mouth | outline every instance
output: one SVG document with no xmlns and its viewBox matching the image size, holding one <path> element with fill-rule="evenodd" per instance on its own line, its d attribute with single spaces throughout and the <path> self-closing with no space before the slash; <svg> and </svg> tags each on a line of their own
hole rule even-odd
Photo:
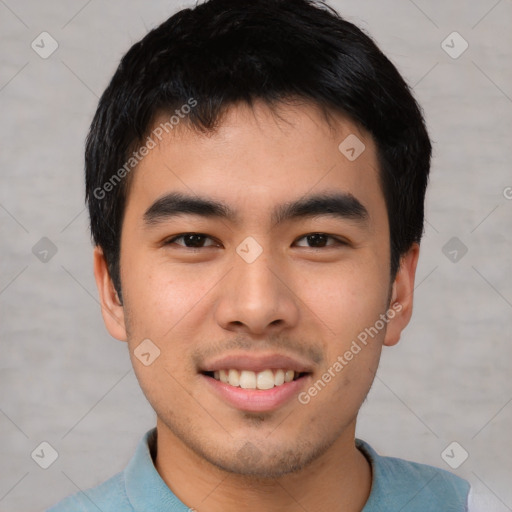
<svg viewBox="0 0 512 512">
<path fill-rule="evenodd" d="M 256 372 L 251 370 L 230 368 L 213 371 L 201 372 L 202 374 L 232 387 L 246 389 L 265 391 L 273 388 L 282 386 L 293 381 L 296 381 L 308 375 L 308 372 L 297 372 L 286 368 L 274 369 L 269 368 L 262 371 Z"/>
<path fill-rule="evenodd" d="M 268 412 L 276 410 L 297 396 L 312 378 L 313 366 L 291 357 L 273 354 L 261 355 L 250 354 L 240 355 L 236 354 L 209 362 L 204 367 L 199 369 L 199 373 L 210 392 L 224 403 L 240 411 L 259 412 Z"/>
</svg>

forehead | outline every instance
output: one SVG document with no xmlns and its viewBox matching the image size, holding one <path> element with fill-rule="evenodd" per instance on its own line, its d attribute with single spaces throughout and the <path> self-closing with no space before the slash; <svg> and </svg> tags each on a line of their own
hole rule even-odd
<svg viewBox="0 0 512 512">
<path fill-rule="evenodd" d="M 133 172 L 126 210 L 136 209 L 140 217 L 151 204 L 165 193 L 178 192 L 215 199 L 229 205 L 239 219 L 249 218 L 263 220 L 264 215 L 275 217 L 275 205 L 297 200 L 310 194 L 344 193 L 352 195 L 368 209 L 371 218 L 386 209 L 380 183 L 375 144 L 371 137 L 351 121 L 337 114 L 332 116 L 329 123 L 319 108 L 306 104 L 293 106 L 281 105 L 277 110 L 261 102 L 253 105 L 240 104 L 229 108 L 214 131 L 203 133 L 191 128 L 185 119 L 171 130 L 160 135 L 161 141 L 153 135 L 155 129 L 167 120 L 168 115 L 156 119 L 151 135 L 157 144 L 142 160 Z"/>
</svg>

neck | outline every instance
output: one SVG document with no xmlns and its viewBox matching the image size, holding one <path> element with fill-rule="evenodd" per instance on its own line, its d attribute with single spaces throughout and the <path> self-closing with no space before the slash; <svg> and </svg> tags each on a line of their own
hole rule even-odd
<svg viewBox="0 0 512 512">
<path fill-rule="evenodd" d="M 225 471 L 204 460 L 182 443 L 159 419 L 157 425 L 157 454 L 154 466 L 166 484 L 183 503 L 199 512 L 206 510 L 210 512 L 238 512 L 242 503 L 245 512 L 259 512 L 263 510 L 270 512 L 302 512 L 306 510 L 337 512 L 361 512 L 370 494 L 372 478 L 370 465 L 364 456 L 355 446 L 355 422 L 347 428 L 331 447 L 322 455 L 300 471 L 274 479 L 265 479 L 231 473 Z"/>
</svg>

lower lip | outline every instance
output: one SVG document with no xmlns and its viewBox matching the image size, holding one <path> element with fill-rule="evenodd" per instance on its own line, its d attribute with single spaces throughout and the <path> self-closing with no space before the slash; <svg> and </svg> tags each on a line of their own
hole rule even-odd
<svg viewBox="0 0 512 512">
<path fill-rule="evenodd" d="M 232 386 L 205 375 L 201 375 L 213 392 L 223 400 L 239 410 L 250 412 L 269 412 L 277 409 L 290 400 L 298 395 L 300 391 L 305 385 L 310 375 L 306 375 L 298 379 L 267 390 L 247 389 Z"/>
</svg>

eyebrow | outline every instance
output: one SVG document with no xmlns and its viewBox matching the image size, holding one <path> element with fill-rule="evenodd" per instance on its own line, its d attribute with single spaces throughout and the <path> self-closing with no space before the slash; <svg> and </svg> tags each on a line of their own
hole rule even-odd
<svg viewBox="0 0 512 512">
<path fill-rule="evenodd" d="M 275 207 L 271 216 L 272 225 L 281 224 L 287 221 L 321 216 L 325 216 L 354 221 L 361 224 L 367 224 L 369 219 L 368 211 L 359 200 L 349 193 L 341 193 L 337 192 L 306 196 L 295 201 L 284 203 Z M 176 192 L 172 192 L 159 198 L 145 211 L 143 217 L 145 225 L 152 226 L 165 222 L 173 218 L 185 215 L 194 215 L 203 217 L 224 219 L 236 223 L 239 219 L 238 213 L 228 205 L 218 200 Z"/>
</svg>

